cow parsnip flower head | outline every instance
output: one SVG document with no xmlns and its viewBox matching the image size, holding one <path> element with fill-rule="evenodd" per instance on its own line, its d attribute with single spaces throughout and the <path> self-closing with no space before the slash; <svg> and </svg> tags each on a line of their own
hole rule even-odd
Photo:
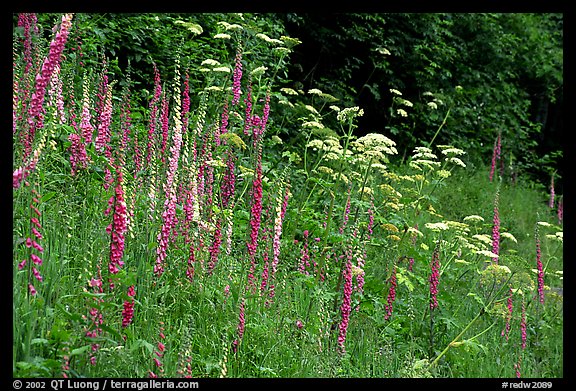
<svg viewBox="0 0 576 391">
<path fill-rule="evenodd" d="M 250 72 L 251 75 L 255 77 L 259 76 L 265 73 L 268 68 L 269 67 L 263 66 L 259 66 Z"/>
<path fill-rule="evenodd" d="M 465 217 L 464 217 L 463 221 L 466 222 L 472 223 L 483 222 L 485 221 L 484 218 L 478 215 L 470 215 Z"/>
<path fill-rule="evenodd" d="M 282 36 L 281 35 L 280 40 L 284 42 L 285 45 L 289 48 L 291 48 L 302 43 L 302 41 L 296 38 L 294 38 L 286 36 Z"/>
<path fill-rule="evenodd" d="M 213 36 L 214 39 L 231 39 L 231 35 L 230 34 L 222 33 L 218 33 Z"/>
<path fill-rule="evenodd" d="M 477 240 L 483 243 L 490 244 L 492 243 L 492 238 L 489 236 L 485 234 L 474 234 L 476 235 L 472 235 L 472 238 Z"/>
<path fill-rule="evenodd" d="M 476 254 L 481 255 L 494 259 L 499 258 L 499 255 L 487 250 L 479 250 L 475 251 Z"/>
<path fill-rule="evenodd" d="M 298 95 L 298 92 L 291 88 L 285 87 L 281 88 L 280 87 L 280 91 L 288 95 Z"/>
<path fill-rule="evenodd" d="M 500 235 L 502 238 L 506 238 L 514 242 L 514 243 L 518 243 L 516 237 L 515 239 L 514 235 L 508 232 L 501 232 Z"/>
<path fill-rule="evenodd" d="M 220 67 L 218 67 L 212 68 L 212 71 L 215 72 L 219 72 L 230 73 L 231 71 L 232 70 L 228 67 L 224 66 Z"/>
<path fill-rule="evenodd" d="M 413 103 L 412 102 L 402 98 L 397 98 L 398 103 L 407 107 L 413 107 Z"/>
<path fill-rule="evenodd" d="M 303 127 L 314 128 L 323 129 L 324 127 L 324 125 L 317 121 L 307 121 L 302 124 Z"/>
<path fill-rule="evenodd" d="M 318 172 L 323 173 L 330 175 L 334 174 L 334 170 L 332 168 L 324 166 L 319 166 L 317 169 Z"/>
<path fill-rule="evenodd" d="M 451 157 L 446 160 L 457 165 L 465 168 L 466 166 L 466 164 L 460 159 L 456 157 Z"/>
<path fill-rule="evenodd" d="M 370 167 L 378 171 L 383 173 L 387 171 L 387 166 L 383 164 L 379 163 L 372 163 Z"/>
<path fill-rule="evenodd" d="M 449 226 L 447 227 L 452 228 L 456 230 L 456 231 L 465 232 L 469 232 L 470 230 L 468 224 L 457 221 L 448 220 L 444 222 Z"/>
<path fill-rule="evenodd" d="M 442 149 L 441 153 L 445 155 L 464 155 L 466 152 L 458 148 L 457 148 L 450 146 L 440 146 L 438 147 Z M 442 148 L 445 147 L 447 148 Z"/>
<path fill-rule="evenodd" d="M 426 228 L 436 232 L 447 230 L 449 229 L 449 227 L 446 223 L 442 222 L 439 222 L 435 223 L 425 223 L 425 226 Z"/>
<path fill-rule="evenodd" d="M 389 50 L 387 48 L 381 47 L 379 47 L 375 49 L 374 50 L 383 55 L 389 55 L 391 54 Z"/>
<path fill-rule="evenodd" d="M 356 106 L 353 107 L 345 108 L 339 111 L 337 115 L 337 119 L 338 121 L 343 123 L 353 119 L 353 118 L 363 116 L 364 112 L 360 107 Z"/>
<path fill-rule="evenodd" d="M 440 162 L 427 159 L 418 159 L 410 161 L 409 166 L 413 168 L 415 168 L 421 171 L 423 171 L 424 166 L 426 169 L 430 170 L 434 170 L 442 164 Z"/>
<path fill-rule="evenodd" d="M 216 60 L 212 59 L 206 59 L 200 63 L 202 64 L 200 65 L 217 66 L 221 65 L 221 63 Z"/>
<path fill-rule="evenodd" d="M 434 154 L 434 153 L 423 150 L 421 151 L 413 151 L 415 152 L 412 158 L 416 160 L 417 159 L 422 159 L 435 160 L 437 159 L 437 155 Z"/>
<path fill-rule="evenodd" d="M 315 108 L 312 106 L 307 104 L 303 106 L 309 111 L 313 113 L 313 114 L 320 115 L 316 108 Z"/>
<path fill-rule="evenodd" d="M 278 39 L 274 39 L 267 36 L 267 35 L 263 33 L 260 33 L 256 34 L 256 38 L 257 37 L 265 41 L 265 42 L 274 44 L 278 45 L 282 45 L 283 43 L 283 41 Z"/>
<path fill-rule="evenodd" d="M 231 24 L 224 21 L 221 21 L 216 24 L 223 26 L 225 29 L 226 30 L 243 30 L 243 28 L 241 25 L 237 24 Z"/>
<path fill-rule="evenodd" d="M 383 135 L 378 133 L 370 133 L 352 142 L 352 146 L 359 152 L 363 152 L 366 157 L 373 158 L 387 162 L 387 158 L 382 154 L 391 155 L 398 154 L 394 141 Z"/>
</svg>

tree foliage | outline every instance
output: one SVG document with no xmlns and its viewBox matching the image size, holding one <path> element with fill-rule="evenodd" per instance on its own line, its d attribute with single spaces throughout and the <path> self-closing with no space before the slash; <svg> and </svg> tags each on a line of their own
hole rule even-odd
<svg viewBox="0 0 576 391">
<path fill-rule="evenodd" d="M 310 88 L 326 89 L 341 99 L 354 101 L 365 109 L 366 113 L 359 127 L 360 133 L 377 129 L 394 134 L 405 154 L 420 142 L 431 141 L 444 120 L 446 121 L 434 142 L 440 143 L 458 143 L 479 159 L 487 160 L 498 131 L 503 133 L 505 159 L 510 163 L 515 163 L 545 181 L 557 167 L 561 158 L 563 83 L 563 15 L 519 13 L 500 14 L 472 13 L 467 14 L 433 13 L 361 14 L 345 13 L 341 14 L 288 14 L 284 16 L 288 31 L 303 41 L 296 54 L 290 76 Z M 400 122 L 391 107 L 395 98 L 390 89 L 400 91 L 403 98 L 414 104 L 409 116 Z M 422 110 L 431 101 L 425 97 L 435 96 L 438 111 Z"/>
</svg>

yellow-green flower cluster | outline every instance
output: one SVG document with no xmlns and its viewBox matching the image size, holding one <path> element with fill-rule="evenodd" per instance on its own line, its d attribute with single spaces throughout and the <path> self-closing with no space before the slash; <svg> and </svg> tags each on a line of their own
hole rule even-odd
<svg viewBox="0 0 576 391">
<path fill-rule="evenodd" d="M 495 284 L 500 285 L 506 282 L 510 276 L 511 270 L 506 266 L 497 264 L 493 264 L 489 265 L 481 272 L 480 283 L 482 286 L 490 288 Z"/>
<path fill-rule="evenodd" d="M 321 150 L 325 152 L 324 158 L 328 160 L 337 160 L 343 155 L 344 151 L 337 137 L 330 136 L 323 140 L 315 139 L 310 141 L 307 145 L 307 147 L 312 148 L 316 150 Z M 347 155 L 351 155 L 353 153 L 348 149 L 346 152 Z"/>
</svg>

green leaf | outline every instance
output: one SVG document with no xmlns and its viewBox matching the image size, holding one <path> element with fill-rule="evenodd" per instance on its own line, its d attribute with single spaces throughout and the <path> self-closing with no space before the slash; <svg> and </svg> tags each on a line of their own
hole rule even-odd
<svg viewBox="0 0 576 391">
<path fill-rule="evenodd" d="M 41 197 L 40 201 L 41 203 L 46 202 L 51 199 L 56 195 L 56 192 L 48 192 Z"/>
<path fill-rule="evenodd" d="M 109 326 L 103 324 L 99 326 L 103 330 L 108 332 L 116 337 L 121 339 L 122 337 L 122 335 L 120 333 Z"/>
<path fill-rule="evenodd" d="M 413 285 L 407 277 L 398 270 L 397 269 L 396 277 L 399 285 L 402 284 L 406 286 L 411 293 L 414 289 L 414 287 Z"/>
<path fill-rule="evenodd" d="M 144 340 L 140 339 L 138 339 L 130 350 L 132 352 L 142 347 L 143 347 L 148 350 L 150 354 L 152 354 L 154 349 L 154 346 L 150 343 Z"/>
<path fill-rule="evenodd" d="M 70 352 L 70 356 L 73 356 L 82 354 L 89 350 L 91 347 L 91 343 L 90 345 L 86 345 L 82 347 L 74 349 Z"/>
<path fill-rule="evenodd" d="M 64 306 L 61 304 L 56 303 L 56 308 L 60 310 L 67 318 L 73 321 L 79 321 L 82 319 L 81 315 L 74 313 L 74 314 L 66 310 Z"/>
</svg>

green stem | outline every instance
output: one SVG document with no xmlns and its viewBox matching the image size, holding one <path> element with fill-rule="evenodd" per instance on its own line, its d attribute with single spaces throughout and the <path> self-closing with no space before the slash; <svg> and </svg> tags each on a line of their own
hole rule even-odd
<svg viewBox="0 0 576 391">
<path fill-rule="evenodd" d="M 369 171 L 373 158 L 372 156 L 366 168 L 365 172 L 362 185 L 359 199 L 362 200 L 362 199 L 364 192 L 365 184 L 366 186 Z M 354 214 L 353 225 L 356 221 L 358 216 L 359 210 L 359 206 L 360 205 L 356 206 L 355 215 Z"/>
<path fill-rule="evenodd" d="M 504 285 L 503 284 L 498 293 L 492 297 L 490 301 L 487 305 L 482 307 L 479 312 L 468 324 L 446 347 L 436 358 L 428 367 L 428 370 L 435 366 L 442 357 L 447 353 L 449 349 L 455 345 L 455 344 L 465 333 L 480 317 L 482 315 L 486 312 L 486 308 L 489 308 L 494 301 L 496 296 L 502 291 L 503 287 L 508 287 L 508 284 L 513 275 L 512 273 Z"/>
<path fill-rule="evenodd" d="M 451 110 L 451 108 L 449 108 L 442 122 L 438 128 L 435 134 L 429 144 L 428 147 L 431 147 L 435 139 L 444 125 L 445 125 L 448 117 Z"/>
</svg>

